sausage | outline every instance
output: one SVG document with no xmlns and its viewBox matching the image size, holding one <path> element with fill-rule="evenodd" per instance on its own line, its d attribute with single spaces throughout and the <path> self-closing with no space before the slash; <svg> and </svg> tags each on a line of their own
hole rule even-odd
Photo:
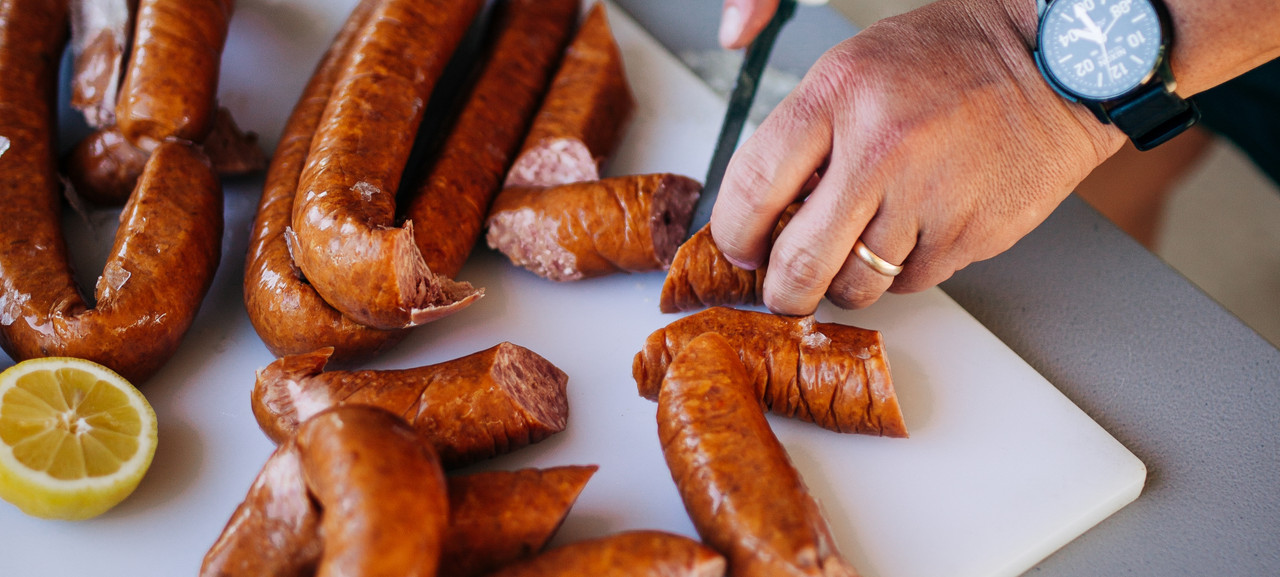
<svg viewBox="0 0 1280 577">
<path fill-rule="evenodd" d="M 633 358 L 633 375 L 641 395 L 653 401 L 658 398 L 662 380 L 671 361 L 696 337 L 706 332 L 720 333 L 736 348 L 751 378 L 758 398 L 769 412 L 814 423 L 831 431 L 906 438 L 907 431 L 893 385 L 882 336 L 878 331 L 833 323 L 818 323 L 813 316 L 792 317 L 720 307 L 715 307 L 675 321 L 649 335 L 643 349 Z"/>
<path fill-rule="evenodd" d="M 530 560 L 512 565 L 492 574 L 492 577 L 538 577 L 591 575 L 604 576 L 644 575 L 666 577 L 722 577 L 725 570 L 724 558 L 712 550 L 689 538 L 659 531 L 642 530 L 625 532 L 605 537 L 577 542 L 552 549 Z"/>
<path fill-rule="evenodd" d="M 375 355 L 395 345 L 407 334 L 407 330 L 382 330 L 364 326 L 345 317 L 321 298 L 294 263 L 285 238 L 293 210 L 295 194 L 313 136 L 351 47 L 372 12 L 383 0 L 362 0 L 354 9 L 317 66 L 287 121 L 270 163 L 251 232 L 244 273 L 244 301 L 252 324 L 268 349 L 277 356 L 306 353 L 325 347 L 333 347 L 332 360 L 343 364 Z"/>
<path fill-rule="evenodd" d="M 308 577 L 313 576 L 324 546 L 319 531 L 321 514 L 303 482 L 298 445 L 291 440 L 276 449 L 253 482 L 244 500 L 235 510 L 223 531 L 205 556 L 199 573 L 200 577 Z"/>
<path fill-rule="evenodd" d="M 594 471 L 596 466 L 566 466 L 544 469 L 480 472 L 447 479 L 449 526 L 442 545 L 438 577 L 475 577 L 538 553 L 553 536 Z M 255 480 L 246 497 L 204 558 L 200 577 L 309 577 L 314 574 L 325 544 L 319 529 L 320 512 L 303 482 L 296 441 L 289 439 L 275 451 Z"/>
<path fill-rule="evenodd" d="M 324 544 L 316 577 L 358 575 L 364 577 L 430 577 L 435 576 L 449 519 L 446 481 L 437 455 L 403 420 L 384 410 L 366 406 L 342 406 L 320 413 L 301 425 L 296 436 L 302 475 L 308 491 L 323 510 L 320 526 Z"/>
<path fill-rule="evenodd" d="M 96 307 L 89 308 L 76 287 L 68 262 L 59 214 L 61 197 L 52 175 L 52 159 L 47 141 L 33 144 L 27 140 L 11 148 L 0 162 L 14 162 L 0 170 L 0 219 L 7 223 L 10 241 L 0 246 L 0 341 L 11 357 L 21 359 L 43 356 L 74 356 L 106 365 L 135 383 L 145 381 L 174 353 L 208 290 L 220 259 L 223 222 L 221 185 L 203 154 L 189 145 L 175 142 L 160 146 L 148 161 L 135 193 L 124 209 L 112 249 L 96 287 Z M 0 126 L 0 134 L 21 134 L 9 126 Z M 43 148 L 43 158 L 30 156 L 33 148 Z"/>
<path fill-rule="evenodd" d="M 728 575 L 735 577 L 763 577 L 782 575 L 825 577 L 845 576 L 856 577 L 857 571 L 839 555 L 827 523 L 785 450 L 771 430 L 754 391 L 752 379 L 734 347 L 721 335 L 711 332 L 694 338 L 673 360 L 664 378 L 658 400 L 657 425 L 664 456 L 691 520 L 705 543 L 728 558 Z"/>
<path fill-rule="evenodd" d="M 751 271 L 739 268 L 726 259 L 715 243 L 709 225 L 705 226 L 683 243 L 675 253 L 662 288 L 660 299 L 660 310 L 666 314 L 723 305 L 762 305 L 762 290 L 766 265 Z M 801 205 L 792 204 L 781 216 L 773 234 L 774 240 Z"/>
<path fill-rule="evenodd" d="M 507 175 L 505 186 L 551 186 L 599 179 L 601 165 L 617 149 L 635 107 L 635 101 L 627 81 L 620 50 L 610 28 L 603 3 L 598 2 L 592 7 L 569 46 L 516 160 Z"/>
<path fill-rule="evenodd" d="M 464 106 L 422 181 L 413 189 L 404 216 L 414 223 L 415 241 L 430 271 L 452 278 L 458 274 L 475 244 L 491 202 L 539 104 L 575 24 L 579 8 L 579 0 L 509 0 L 496 6 L 486 55 Z"/>
<path fill-rule="evenodd" d="M 666 269 L 686 233 L 701 186 L 697 181 L 673 174 L 649 174 L 575 183 L 545 189 L 522 187 L 505 188 L 494 201 L 488 220 L 487 245 L 506 254 L 512 262 L 546 278 L 557 281 L 577 280 L 621 272 L 640 272 Z"/>
<path fill-rule="evenodd" d="M 294 201 L 291 234 L 286 235 L 295 262 L 325 301 L 358 323 L 386 330 L 420 325 L 463 309 L 484 294 L 482 290 L 433 273 L 426 265 L 414 241 L 412 221 L 395 229 L 395 194 L 419 124 L 436 80 L 481 7 L 483 0 L 388 0 L 376 8 L 354 45 L 348 63 L 335 86 L 313 138 Z"/>
<path fill-rule="evenodd" d="M 450 478 L 448 482 L 450 517 L 449 534 L 445 541 L 439 577 L 476 577 L 487 574 L 501 567 L 530 557 L 542 551 L 563 522 L 569 511 L 597 467 L 590 465 L 504 471 L 481 472 Z"/>
<path fill-rule="evenodd" d="M 330 354 L 328 348 L 306 354 L 281 357 L 258 372 L 252 396 L 253 410 L 259 424 L 268 437 L 278 443 L 291 436 L 299 423 L 331 405 L 366 404 L 382 407 L 404 417 L 431 442 L 448 469 L 522 448 L 563 430 L 567 423 L 566 374 L 546 359 L 525 348 L 507 342 L 488 349 L 439 364 L 403 370 L 322 371 Z"/>
<path fill-rule="evenodd" d="M 99 128 L 115 125 L 115 108 L 129 43 L 132 11 L 136 6 L 136 0 L 71 0 L 71 46 L 73 57 L 70 105 L 82 113 L 89 126 Z"/>
<path fill-rule="evenodd" d="M 133 144 L 146 151 L 154 150 L 160 141 L 173 138 L 194 142 L 201 142 L 212 128 L 220 63 L 235 0 L 139 0 L 132 49 L 116 109 L 116 119 L 121 132 Z"/>
<path fill-rule="evenodd" d="M 119 206 L 124 204 L 135 187 L 150 155 L 128 142 L 115 126 L 97 129 L 77 143 L 63 159 L 63 169 L 74 190 L 80 197 L 100 206 Z M 220 176 L 237 176 L 260 170 L 266 166 L 265 156 L 258 144 L 256 133 L 241 131 L 225 108 L 218 107 L 213 129 L 202 144 L 202 149 Z"/>
</svg>

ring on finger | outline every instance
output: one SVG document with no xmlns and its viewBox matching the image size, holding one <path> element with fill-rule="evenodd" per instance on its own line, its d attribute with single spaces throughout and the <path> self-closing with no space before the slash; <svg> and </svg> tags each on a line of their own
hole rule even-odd
<svg viewBox="0 0 1280 577">
<path fill-rule="evenodd" d="M 875 271 L 885 276 L 894 277 L 901 273 L 903 269 L 903 265 L 896 265 L 889 262 L 872 252 L 860 239 L 855 242 L 854 251 L 861 261 L 862 261 Z"/>
</svg>

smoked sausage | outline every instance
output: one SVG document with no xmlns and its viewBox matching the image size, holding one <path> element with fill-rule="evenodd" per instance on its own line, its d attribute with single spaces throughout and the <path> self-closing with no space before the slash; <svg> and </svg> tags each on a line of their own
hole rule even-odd
<svg viewBox="0 0 1280 577">
<path fill-rule="evenodd" d="M 332 361 L 342 363 L 368 358 L 396 344 L 407 334 L 406 330 L 382 330 L 364 326 L 347 318 L 322 299 L 295 264 L 285 238 L 292 214 L 295 196 L 313 136 L 351 47 L 373 11 L 383 0 L 362 0 L 354 9 L 319 63 L 287 121 L 270 163 L 252 227 L 244 274 L 244 301 L 252 324 L 268 349 L 277 356 L 307 353 L 325 347 L 333 347 Z"/>
<path fill-rule="evenodd" d="M 481 7 L 483 0 L 387 0 L 377 7 L 356 39 L 314 135 L 293 203 L 292 232 L 286 235 L 295 262 L 321 297 L 344 315 L 361 324 L 382 329 L 408 328 L 460 311 L 484 294 L 482 290 L 431 272 L 414 242 L 412 221 L 394 228 L 396 191 L 427 102 L 439 76 Z"/>
<path fill-rule="evenodd" d="M 620 577 L 638 575 L 661 577 L 722 577 L 725 570 L 724 557 L 690 538 L 659 531 L 643 530 L 625 532 L 605 537 L 577 542 L 552 549 L 530 560 L 511 565 L 493 574 L 492 577 L 574 577 L 588 575 L 602 577 Z"/>
<path fill-rule="evenodd" d="M 82 113 L 88 125 L 96 129 L 115 125 L 115 108 L 130 41 L 132 14 L 136 6 L 136 0 L 70 0 L 71 24 L 71 46 L 73 57 L 70 105 Z"/>
<path fill-rule="evenodd" d="M 430 271 L 452 278 L 458 274 L 476 242 L 491 203 L 534 115 L 571 33 L 579 11 L 579 0 L 508 0 L 496 5 L 486 53 L 479 67 L 479 73 L 463 107 L 421 182 L 414 188 L 404 216 L 414 224 L 415 241 Z"/>
<path fill-rule="evenodd" d="M 696 337 L 707 332 L 718 332 L 734 346 L 746 367 L 758 399 L 770 412 L 811 422 L 832 431 L 906 438 L 907 431 L 894 388 L 881 334 L 877 331 L 833 323 L 818 323 L 813 316 L 793 317 L 721 307 L 716 307 L 682 318 L 651 334 L 633 361 L 633 374 L 641 396 L 653 400 L 658 398 L 662 380 L 671 361 Z"/>
<path fill-rule="evenodd" d="M 666 269 L 687 230 L 701 186 L 697 181 L 674 174 L 649 174 L 575 183 L 548 188 L 506 187 L 494 201 L 488 220 L 487 241 L 490 247 L 501 251 L 514 263 L 546 278 L 557 281 L 577 280 L 621 272 L 641 272 Z"/>
<path fill-rule="evenodd" d="M 766 265 L 753 270 L 741 269 L 725 258 L 712 237 L 709 224 L 705 226 L 693 235 L 678 248 L 673 258 L 661 291 L 659 304 L 662 312 L 671 313 L 725 305 L 761 305 L 763 296 L 762 291 Z M 792 204 L 781 216 L 773 234 L 774 240 L 789 221 L 800 205 Z"/>
<path fill-rule="evenodd" d="M 522 448 L 563 430 L 567 423 L 566 374 L 542 357 L 529 350 L 510 343 L 502 343 L 488 349 L 450 361 L 413 369 L 322 372 L 331 351 L 324 349 L 312 353 L 282 357 L 259 371 L 252 396 L 253 412 L 266 435 L 278 444 L 291 436 L 299 423 L 329 406 L 348 404 L 368 404 L 384 408 L 404 417 L 431 442 L 448 469 Z"/>
<path fill-rule="evenodd" d="M 568 49 L 517 157 L 506 178 L 505 186 L 551 186 L 599 179 L 601 166 L 620 144 L 636 104 L 626 77 L 620 50 L 611 30 L 603 2 L 597 2 L 589 11 Z"/>
<path fill-rule="evenodd" d="M 734 347 L 717 333 L 705 333 L 693 340 L 672 360 L 659 392 L 657 418 L 659 438 L 667 463 L 689 516 L 704 542 L 728 558 L 728 575 L 735 577 L 807 576 L 818 577 L 857 577 L 855 569 L 839 555 L 825 518 L 769 425 L 753 387 L 752 379 Z"/>
<path fill-rule="evenodd" d="M 116 120 L 122 134 L 134 145 L 148 152 L 154 150 L 159 143 L 170 138 L 194 142 L 201 142 L 213 126 L 220 63 L 235 0 L 139 0 L 132 48 L 116 108 Z"/>
</svg>

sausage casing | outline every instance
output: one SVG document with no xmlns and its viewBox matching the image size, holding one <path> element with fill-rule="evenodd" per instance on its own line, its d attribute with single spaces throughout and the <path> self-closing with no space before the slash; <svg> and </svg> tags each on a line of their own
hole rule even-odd
<svg viewBox="0 0 1280 577">
<path fill-rule="evenodd" d="M 567 422 L 566 374 L 542 357 L 529 350 L 510 343 L 502 343 L 488 349 L 439 364 L 403 370 L 322 371 L 328 357 L 328 350 L 282 357 L 259 371 L 252 396 L 253 412 L 266 435 L 278 443 L 289 437 L 301 421 L 330 406 L 344 404 L 366 404 L 381 407 L 404 417 L 431 442 L 448 469 L 515 450 L 563 430 Z"/>
<path fill-rule="evenodd" d="M 705 226 L 684 242 L 675 253 L 662 288 L 660 299 L 660 311 L 670 313 L 726 305 L 762 305 L 762 291 L 766 265 L 753 270 L 742 269 L 730 262 L 715 244 L 709 225 Z M 798 208 L 800 204 L 793 204 L 781 216 L 773 234 L 774 240 Z"/>
<path fill-rule="evenodd" d="M 383 330 L 367 327 L 347 318 L 327 303 L 308 282 L 293 260 L 285 236 L 291 220 L 296 192 L 313 137 L 350 50 L 373 10 L 383 0 L 362 0 L 354 9 L 317 66 L 287 122 L 270 163 L 251 232 L 244 273 L 244 301 L 252 324 L 268 349 L 277 356 L 306 353 L 325 347 L 334 347 L 332 361 L 347 362 L 367 358 L 397 344 L 408 332 L 404 330 Z"/>
<path fill-rule="evenodd" d="M 688 512 L 703 541 L 728 557 L 728 574 L 734 577 L 765 577 L 784 575 L 824 577 L 857 576 L 857 572 L 838 553 L 825 518 L 766 420 L 751 379 L 735 348 L 717 333 L 705 333 L 689 343 L 671 362 L 659 393 L 657 419 L 659 437 L 667 463 Z"/>
<path fill-rule="evenodd" d="M 70 105 L 81 112 L 89 126 L 99 128 L 115 125 L 115 109 L 130 38 L 132 15 L 137 0 L 71 0 L 71 40 L 73 56 Z"/>
<path fill-rule="evenodd" d="M 405 218 L 413 222 L 416 243 L 429 269 L 438 274 L 454 278 L 463 266 L 478 237 L 492 201 L 534 115 L 570 35 L 579 10 L 579 0 L 509 0 L 497 5 L 488 47 L 477 78 L 463 107 L 421 183 L 415 187 L 405 210 Z"/>
<path fill-rule="evenodd" d="M 881 334 L 877 331 L 833 323 L 818 323 L 813 316 L 792 317 L 720 307 L 716 307 L 677 320 L 651 334 L 633 361 L 633 374 L 641 395 L 652 400 L 658 399 L 662 379 L 672 359 L 696 337 L 707 332 L 718 332 L 733 345 L 746 366 L 758 398 L 770 412 L 811 422 L 832 431 L 906 438 L 907 431 L 894 388 Z"/>
<path fill-rule="evenodd" d="M 116 105 L 116 120 L 121 131 L 131 143 L 149 152 L 162 141 L 173 138 L 193 142 L 201 142 L 212 128 L 214 115 L 221 56 L 225 44 L 235 0 L 139 0 L 132 48 L 119 100 Z"/>
<path fill-rule="evenodd" d="M 293 204 L 292 234 L 286 235 L 295 261 L 317 292 L 332 306 L 359 324 L 385 329 L 413 327 L 463 309 L 484 294 L 482 290 L 431 272 L 414 242 L 412 221 L 395 228 L 395 195 L 426 104 L 441 73 L 484 2 L 480 0 L 387 0 L 376 8 L 354 43 L 313 138 Z"/>
<path fill-rule="evenodd" d="M 601 166 L 620 144 L 636 104 L 626 77 L 621 53 L 608 22 L 604 4 L 598 2 L 592 7 L 569 46 L 521 149 L 506 178 L 505 186 L 551 186 L 599 179 Z"/>
<path fill-rule="evenodd" d="M 674 174 L 647 174 L 576 183 L 546 188 L 506 187 L 494 201 L 488 220 L 487 241 L 490 247 L 501 251 L 514 263 L 548 279 L 559 281 L 577 280 L 621 272 L 641 272 L 666 269 L 686 232 L 701 186 L 697 181 Z"/>
<path fill-rule="evenodd" d="M 724 558 L 712 550 L 689 538 L 659 531 L 641 530 L 620 533 L 605 537 L 577 542 L 552 549 L 532 559 L 512 565 L 492 574 L 492 577 L 528 577 L 581 576 L 586 575 L 612 577 L 639 575 L 662 577 L 722 577 L 725 570 Z"/>
</svg>

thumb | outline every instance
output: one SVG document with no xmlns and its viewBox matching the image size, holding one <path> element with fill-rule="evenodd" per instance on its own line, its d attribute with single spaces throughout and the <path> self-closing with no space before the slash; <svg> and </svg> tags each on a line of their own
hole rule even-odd
<svg viewBox="0 0 1280 577">
<path fill-rule="evenodd" d="M 747 46 L 764 28 L 777 10 L 779 0 L 725 0 L 724 4 L 719 32 L 719 42 L 724 48 L 735 49 Z"/>
</svg>

